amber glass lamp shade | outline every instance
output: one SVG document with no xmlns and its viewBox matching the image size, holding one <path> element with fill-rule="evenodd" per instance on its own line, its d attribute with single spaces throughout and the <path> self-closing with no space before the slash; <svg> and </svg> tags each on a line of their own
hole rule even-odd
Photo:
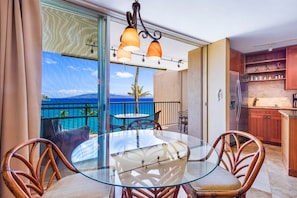
<svg viewBox="0 0 297 198">
<path fill-rule="evenodd" d="M 152 41 L 149 46 L 148 49 L 147 53 L 147 57 L 152 60 L 160 60 L 162 57 L 162 49 L 160 43 L 157 41 Z"/>
<path fill-rule="evenodd" d="M 123 49 L 127 51 L 133 52 L 139 50 L 140 46 L 140 38 L 136 29 L 128 26 L 124 31 L 121 37 L 121 44 L 123 45 Z"/>
<path fill-rule="evenodd" d="M 123 63 L 127 62 L 131 60 L 131 52 L 127 51 L 123 49 L 123 45 L 121 43 L 120 45 L 117 52 L 117 57 L 118 61 L 123 62 Z"/>
</svg>

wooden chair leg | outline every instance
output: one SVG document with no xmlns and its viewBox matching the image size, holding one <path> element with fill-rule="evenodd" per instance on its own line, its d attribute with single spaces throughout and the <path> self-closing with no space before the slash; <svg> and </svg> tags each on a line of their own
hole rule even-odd
<svg viewBox="0 0 297 198">
<path fill-rule="evenodd" d="M 151 197 L 158 198 L 177 198 L 179 192 L 180 186 L 173 186 L 175 187 L 157 188 L 123 188 L 122 193 L 122 198 L 153 198 Z"/>
</svg>

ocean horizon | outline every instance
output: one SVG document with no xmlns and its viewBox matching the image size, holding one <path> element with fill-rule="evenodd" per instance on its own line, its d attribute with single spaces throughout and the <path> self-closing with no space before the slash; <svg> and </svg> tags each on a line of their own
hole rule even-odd
<svg viewBox="0 0 297 198">
<path fill-rule="evenodd" d="M 41 118 L 59 118 L 63 128 L 63 130 L 66 130 L 86 125 L 86 119 L 83 113 L 84 110 L 86 110 L 86 104 L 88 109 L 89 107 L 93 112 L 98 111 L 98 98 L 87 98 L 83 97 L 79 98 L 75 97 L 70 97 L 66 98 L 50 98 L 47 100 L 42 100 Z M 110 107 L 109 105 L 110 114 L 113 115 L 124 113 L 135 113 L 135 105 L 133 97 L 118 97 L 111 97 L 110 100 Z M 139 113 L 143 113 L 153 115 L 154 109 L 153 97 L 143 97 L 139 99 Z M 87 125 L 90 126 L 92 132 L 98 131 L 98 120 L 97 116 L 93 117 L 88 117 Z M 118 125 L 123 125 L 123 120 L 119 119 L 113 119 L 111 124 Z"/>
</svg>

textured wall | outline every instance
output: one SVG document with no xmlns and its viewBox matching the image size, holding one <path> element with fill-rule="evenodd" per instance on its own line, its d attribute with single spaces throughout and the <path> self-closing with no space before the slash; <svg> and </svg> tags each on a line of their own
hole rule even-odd
<svg viewBox="0 0 297 198">
<path fill-rule="evenodd" d="M 249 104 L 250 106 L 254 97 L 260 98 L 260 99 L 257 103 L 257 105 L 265 106 L 269 106 L 272 104 L 277 104 L 281 106 L 292 106 L 292 95 L 293 93 L 297 93 L 297 90 L 285 90 L 284 87 L 284 80 L 279 80 L 277 81 L 254 82 L 249 82 L 248 94 L 249 96 Z"/>
<path fill-rule="evenodd" d="M 43 50 L 46 51 L 55 52 L 64 55 L 90 59 L 97 59 L 97 47 L 94 47 L 94 51 L 95 52 L 91 53 L 91 47 L 85 44 L 93 43 L 92 44 L 98 45 L 97 40 L 97 20 L 93 18 L 90 18 L 59 10 L 57 9 L 43 6 L 42 9 L 43 35 Z"/>
</svg>

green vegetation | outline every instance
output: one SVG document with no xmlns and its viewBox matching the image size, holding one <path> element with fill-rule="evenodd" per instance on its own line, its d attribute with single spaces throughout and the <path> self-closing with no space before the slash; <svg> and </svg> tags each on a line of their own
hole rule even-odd
<svg viewBox="0 0 297 198">
<path fill-rule="evenodd" d="M 96 115 L 97 113 L 97 111 L 94 111 L 92 107 L 91 108 L 90 104 L 86 104 L 86 108 L 85 106 L 84 110 L 80 110 L 80 112 L 81 114 L 86 116 L 86 120 L 85 124 L 88 125 L 88 117 L 91 116 Z"/>
<path fill-rule="evenodd" d="M 42 100 L 49 100 L 49 97 L 43 94 L 42 96 Z"/>
<path fill-rule="evenodd" d="M 70 114 L 65 110 L 61 110 L 60 112 L 60 116 L 62 117 L 66 117 Z"/>
</svg>

